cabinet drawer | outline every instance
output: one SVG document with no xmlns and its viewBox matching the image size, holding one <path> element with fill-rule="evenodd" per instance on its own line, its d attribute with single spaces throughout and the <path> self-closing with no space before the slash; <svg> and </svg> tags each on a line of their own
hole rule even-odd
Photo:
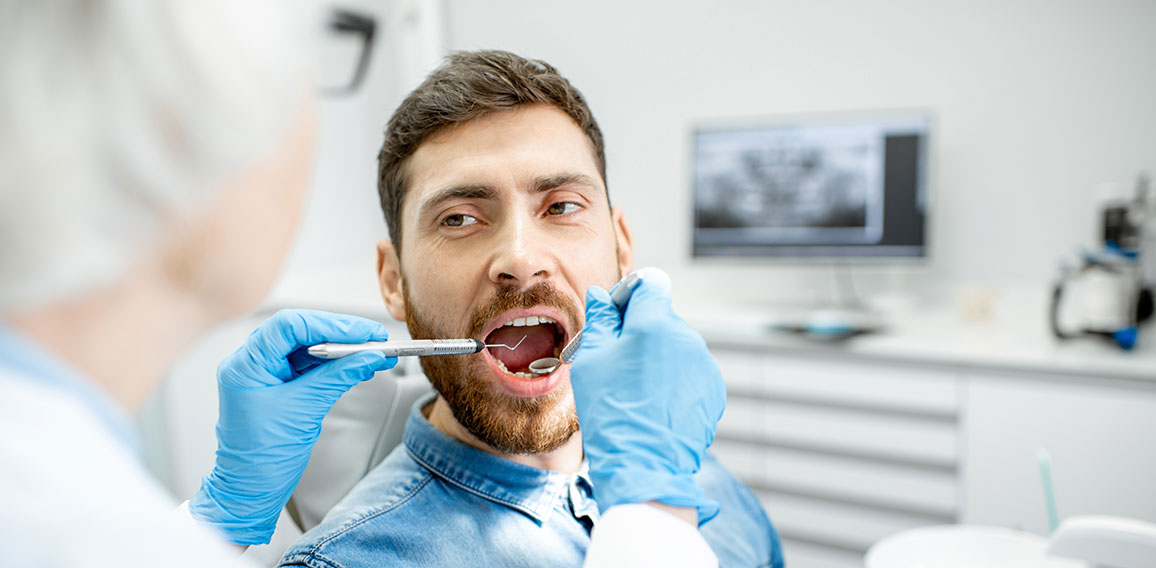
<svg viewBox="0 0 1156 568">
<path fill-rule="evenodd" d="M 715 355 L 729 390 L 736 395 L 753 395 L 779 400 L 808 402 L 833 406 L 876 409 L 919 416 L 953 418 L 958 415 L 959 399 L 956 374 L 950 371 L 892 365 L 861 361 L 806 359 L 787 356 L 755 354 L 715 349 Z"/>
<path fill-rule="evenodd" d="M 722 463 L 754 490 L 770 491 L 925 517 L 942 522 L 950 522 L 955 519 L 957 507 L 956 481 L 954 472 L 937 472 L 846 458 L 773 448 L 723 439 L 716 440 L 713 450 Z"/>
<path fill-rule="evenodd" d="M 728 398 L 726 410 L 718 428 L 719 436 L 777 447 L 803 449 L 875 460 L 907 463 L 915 467 L 926 467 L 954 471 L 958 453 L 956 424 L 952 421 L 919 419 L 876 412 L 857 412 L 839 408 L 819 407 L 746 398 L 733 394 Z"/>
</svg>

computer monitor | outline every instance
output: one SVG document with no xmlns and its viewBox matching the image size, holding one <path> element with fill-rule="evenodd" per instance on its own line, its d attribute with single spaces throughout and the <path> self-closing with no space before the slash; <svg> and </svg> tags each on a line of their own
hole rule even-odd
<svg viewBox="0 0 1156 568">
<path fill-rule="evenodd" d="M 693 176 L 694 210 L 693 253 L 694 257 L 754 257 L 788 259 L 871 259 L 882 260 L 923 259 L 927 253 L 926 242 L 930 116 L 920 112 L 795 117 L 778 120 L 746 121 L 741 125 L 697 127 L 693 134 Z"/>
</svg>

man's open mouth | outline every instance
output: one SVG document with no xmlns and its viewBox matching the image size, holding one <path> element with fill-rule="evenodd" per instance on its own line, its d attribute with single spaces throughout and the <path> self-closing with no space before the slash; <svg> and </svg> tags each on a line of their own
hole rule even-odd
<svg viewBox="0 0 1156 568">
<path fill-rule="evenodd" d="M 529 371 L 528 367 L 532 362 L 545 357 L 557 357 L 565 343 L 566 333 L 563 327 L 554 318 L 543 315 L 529 315 L 521 317 L 516 317 L 504 322 L 490 333 L 485 339 L 485 343 L 489 345 L 501 344 L 512 347 L 518 345 L 516 349 L 512 350 L 505 347 L 488 347 L 489 351 L 501 369 L 511 374 L 524 378 L 535 379 L 543 376 Z"/>
</svg>

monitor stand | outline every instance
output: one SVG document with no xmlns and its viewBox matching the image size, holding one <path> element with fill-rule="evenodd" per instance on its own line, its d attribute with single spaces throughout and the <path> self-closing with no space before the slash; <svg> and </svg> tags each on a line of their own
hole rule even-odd
<svg viewBox="0 0 1156 568">
<path fill-rule="evenodd" d="M 836 285 L 836 291 L 834 301 L 799 311 L 792 316 L 776 322 L 771 326 L 777 331 L 791 333 L 817 340 L 833 341 L 881 331 L 886 325 L 886 320 L 882 315 L 866 307 L 860 300 L 854 286 L 849 266 L 843 263 L 833 266 Z"/>
</svg>

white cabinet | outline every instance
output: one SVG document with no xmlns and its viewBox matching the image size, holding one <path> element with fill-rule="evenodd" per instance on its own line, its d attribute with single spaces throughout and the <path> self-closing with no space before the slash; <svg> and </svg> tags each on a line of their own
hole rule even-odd
<svg viewBox="0 0 1156 568">
<path fill-rule="evenodd" d="M 712 451 L 758 495 L 780 532 L 791 567 L 860 565 L 863 554 L 875 540 L 909 528 L 954 522 L 959 513 L 959 381 L 954 371 L 923 366 L 906 368 L 838 357 L 814 357 L 712 346 L 728 384 L 728 404 Z"/>
<path fill-rule="evenodd" d="M 1037 534 L 1048 534 L 1048 523 L 1036 452 L 1041 447 L 1051 454 L 1053 482 L 1059 516 L 1107 514 L 1138 518 L 1156 523 L 1156 382 L 1127 383 L 1096 377 L 1074 379 L 1038 374 L 1013 375 L 989 372 L 970 372 L 966 382 L 966 408 L 963 417 L 966 435 L 963 464 L 961 521 L 1021 528 Z"/>
<path fill-rule="evenodd" d="M 1090 372 L 1091 363 L 1076 368 L 1067 361 L 1028 369 L 1000 361 L 953 357 L 899 357 L 830 346 L 787 346 L 769 342 L 741 343 L 706 336 L 728 384 L 728 404 L 712 451 L 757 494 L 780 533 L 791 568 L 861 567 L 864 552 L 878 539 L 909 528 L 948 523 L 973 523 L 1016 528 L 1046 536 L 1047 518 L 1036 455 L 1044 447 L 1052 456 L 1053 478 L 1060 516 L 1109 513 L 1156 522 L 1156 365 L 1106 366 L 1103 373 Z"/>
</svg>

